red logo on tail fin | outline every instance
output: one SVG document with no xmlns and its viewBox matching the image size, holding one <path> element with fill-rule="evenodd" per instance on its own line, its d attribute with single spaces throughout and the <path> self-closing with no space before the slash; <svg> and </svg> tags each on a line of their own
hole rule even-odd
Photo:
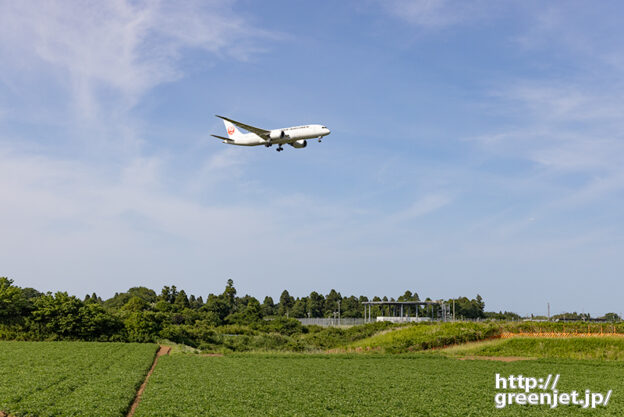
<svg viewBox="0 0 624 417">
<path fill-rule="evenodd" d="M 228 134 L 230 135 L 234 134 L 235 130 L 235 127 L 233 126 L 229 126 L 227 129 Z"/>
</svg>

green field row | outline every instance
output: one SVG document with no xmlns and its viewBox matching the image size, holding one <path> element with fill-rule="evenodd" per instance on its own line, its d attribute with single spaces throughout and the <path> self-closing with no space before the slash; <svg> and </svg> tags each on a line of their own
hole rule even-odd
<svg viewBox="0 0 624 417">
<path fill-rule="evenodd" d="M 150 380 L 135 417 L 262 416 L 510 416 L 539 415 L 624 415 L 624 404 L 621 379 L 624 374 L 624 364 L 617 362 L 547 360 L 506 363 L 480 360 L 466 361 L 425 354 L 405 355 L 247 355 L 204 357 L 193 355 L 175 355 L 162 358 Z M 598 410 L 583 410 L 576 407 L 563 407 L 552 410 L 538 406 L 515 406 L 501 410 L 494 407 L 494 377 L 496 373 L 542 377 L 554 373 L 561 374 L 558 390 L 575 390 L 614 391 L 608 407 Z"/>
<path fill-rule="evenodd" d="M 456 356 L 511 356 L 535 358 L 583 359 L 615 361 L 624 361 L 624 337 L 591 337 L 569 338 L 549 338 L 515 337 L 507 339 L 498 339 L 469 344 L 453 346 L 443 350 L 445 354 Z"/>
<path fill-rule="evenodd" d="M 78 342 L 0 342 L 0 410 L 16 416 L 25 416 L 50 417 L 55 416 L 120 417 L 125 415 L 139 387 L 153 362 L 157 347 L 153 344 L 98 343 Z"/>
</svg>

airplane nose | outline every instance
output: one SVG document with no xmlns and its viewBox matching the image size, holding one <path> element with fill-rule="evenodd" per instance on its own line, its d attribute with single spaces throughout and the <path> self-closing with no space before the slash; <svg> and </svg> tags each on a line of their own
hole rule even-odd
<svg viewBox="0 0 624 417">
<path fill-rule="evenodd" d="M 326 128 L 325 127 L 326 132 L 326 136 L 327 135 L 331 133 L 330 129 Z"/>
</svg>

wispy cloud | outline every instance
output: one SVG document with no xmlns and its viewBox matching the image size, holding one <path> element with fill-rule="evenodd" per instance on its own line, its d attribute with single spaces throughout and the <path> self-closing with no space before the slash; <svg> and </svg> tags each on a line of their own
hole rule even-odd
<svg viewBox="0 0 624 417">
<path fill-rule="evenodd" d="M 390 222 L 398 223 L 410 220 L 433 212 L 449 204 L 452 200 L 451 196 L 444 194 L 428 194 L 413 202 L 411 206 L 406 209 L 393 214 L 389 218 Z"/>
<path fill-rule="evenodd" d="M 55 73 L 58 82 L 66 85 L 70 91 L 75 110 L 89 119 L 97 117 L 101 102 L 116 100 L 124 105 L 123 110 L 132 107 L 145 92 L 156 85 L 174 80 L 184 75 L 177 64 L 183 53 L 191 48 L 244 60 L 260 48 L 252 40 L 272 36 L 269 32 L 259 30 L 231 11 L 231 3 L 223 1 L 174 3 L 148 0 L 136 2 L 116 0 L 109 2 L 96 2 L 78 1 L 74 2 L 54 1 L 40 3 L 4 2 L 0 16 L 0 48 L 6 80 L 8 67 L 12 67 L 14 77 L 39 71 L 43 66 L 48 73 Z"/>
<path fill-rule="evenodd" d="M 50 148 L 54 152 L 72 147 L 71 153 L 117 159 L 133 158 L 141 153 L 147 141 L 142 120 L 132 114 L 133 109 L 157 86 L 175 81 L 194 71 L 201 71 L 221 60 L 247 60 L 259 53 L 279 35 L 258 28 L 232 10 L 234 3 L 228 0 L 203 2 L 195 1 L 180 3 L 156 0 L 114 0 L 109 2 L 69 1 L 52 0 L 43 3 L 3 2 L 0 8 L 0 84 L 0 105 L 10 109 L 3 118 L 6 124 L 14 122 L 24 125 L 46 126 L 48 141 L 44 142 L 39 135 L 21 136 L 21 142 L 54 143 Z M 6 130 L 0 130 L 0 141 L 6 141 Z"/>
<path fill-rule="evenodd" d="M 470 2 L 455 0 L 387 0 L 378 2 L 380 6 L 384 10 L 390 15 L 417 26 L 430 29 L 447 27 L 452 25 L 459 24 L 481 19 L 488 16 L 496 10 L 496 2 L 481 0 Z"/>
</svg>

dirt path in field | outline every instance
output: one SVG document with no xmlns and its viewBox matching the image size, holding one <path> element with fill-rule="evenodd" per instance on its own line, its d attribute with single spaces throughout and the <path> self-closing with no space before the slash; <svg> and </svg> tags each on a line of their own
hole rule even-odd
<svg viewBox="0 0 624 417">
<path fill-rule="evenodd" d="M 163 346 L 161 345 L 157 353 L 153 363 L 149 371 L 144 380 L 137 393 L 130 409 L 126 417 L 132 417 L 134 414 L 141 400 L 142 395 L 144 391 L 148 381 L 154 370 L 157 364 L 159 357 L 165 355 L 169 355 L 171 348 L 168 346 Z M 0 415 L 0 417 L 5 417 L 1 415 Z"/>
<path fill-rule="evenodd" d="M 505 362 L 511 362 L 527 360 L 535 360 L 536 358 L 527 357 L 505 356 L 466 356 L 462 357 L 457 357 L 454 359 L 463 360 L 485 360 Z"/>
</svg>

